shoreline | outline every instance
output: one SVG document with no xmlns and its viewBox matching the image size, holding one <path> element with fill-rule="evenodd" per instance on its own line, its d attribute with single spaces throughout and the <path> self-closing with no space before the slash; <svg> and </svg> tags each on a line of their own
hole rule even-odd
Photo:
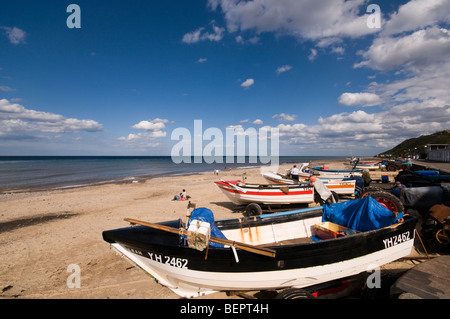
<svg viewBox="0 0 450 319">
<path fill-rule="evenodd" d="M 270 167 L 271 164 L 262 164 L 260 163 L 252 165 L 248 163 L 243 163 L 241 164 L 246 166 L 235 166 L 227 168 L 226 167 L 226 163 L 212 163 L 210 167 L 196 171 L 190 171 L 186 172 L 180 171 L 174 171 L 163 173 L 144 175 L 129 176 L 116 178 L 107 180 L 101 180 L 90 183 L 82 184 L 73 184 L 47 187 L 38 185 L 36 186 L 28 186 L 13 188 L 0 188 L 0 198 L 3 196 L 26 193 L 47 192 L 64 191 L 64 190 L 80 188 L 91 187 L 113 184 L 117 184 L 140 183 L 157 178 L 166 177 L 186 176 L 204 173 L 209 173 L 214 171 L 219 164 L 224 166 L 226 168 L 224 169 L 218 172 L 230 171 L 228 170 L 250 169 L 266 167 Z M 308 162 L 313 163 L 311 166 L 322 164 L 322 161 L 344 161 L 345 157 L 335 157 L 337 158 L 310 161 Z M 287 161 L 278 163 L 278 166 L 300 163 L 299 161 Z M 241 163 L 227 163 L 237 165 Z M 53 159 L 53 156 L 48 157 Z"/>
<path fill-rule="evenodd" d="M 51 299 L 67 298 L 72 299 L 178 299 L 179 297 L 167 288 L 156 283 L 143 272 L 115 254 L 108 244 L 103 241 L 102 234 L 104 230 L 128 227 L 128 223 L 124 222 L 124 218 L 132 218 L 156 223 L 169 220 L 185 219 L 188 201 L 172 201 L 174 194 L 179 194 L 184 187 L 191 197 L 190 201 L 198 207 L 207 207 L 213 211 L 215 219 L 237 218 L 243 215 L 233 211 L 235 205 L 212 183 L 222 178 L 226 180 L 239 179 L 246 172 L 247 181 L 253 183 L 267 183 L 261 174 L 261 168 L 246 168 L 223 171 L 216 175 L 212 172 L 197 173 L 186 176 L 164 176 L 137 183 L 110 184 L 60 190 L 13 194 L 9 196 L 0 196 L 0 255 L 8 257 L 0 259 L 0 298 Z M 68 288 L 67 281 L 71 273 L 67 268 L 71 265 L 78 265 L 81 273 L 81 288 Z M 329 168 L 338 168 L 343 166 L 343 161 L 327 161 Z M 229 298 L 223 292 L 207 296 L 209 298 Z M 292 167 L 292 163 L 279 165 L 279 171 Z M 401 262 L 399 267 L 408 268 L 405 262 Z"/>
</svg>

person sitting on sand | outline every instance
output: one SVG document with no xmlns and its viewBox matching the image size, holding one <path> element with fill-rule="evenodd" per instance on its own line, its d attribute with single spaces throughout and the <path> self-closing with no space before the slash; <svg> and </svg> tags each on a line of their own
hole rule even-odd
<svg viewBox="0 0 450 319">
<path fill-rule="evenodd" d="M 177 193 L 172 200 L 183 200 L 181 201 L 187 200 L 191 198 L 192 197 L 186 194 L 186 190 L 184 188 L 181 193 L 178 195 Z"/>
</svg>

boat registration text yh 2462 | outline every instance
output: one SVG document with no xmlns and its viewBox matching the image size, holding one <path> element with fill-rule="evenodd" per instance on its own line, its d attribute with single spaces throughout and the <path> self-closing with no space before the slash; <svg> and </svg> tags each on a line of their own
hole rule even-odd
<svg viewBox="0 0 450 319">
<path fill-rule="evenodd" d="M 408 231 L 403 233 L 383 240 L 383 241 L 385 248 L 393 247 L 394 246 L 399 244 L 410 240 L 411 238 L 410 231 Z"/>
<path fill-rule="evenodd" d="M 188 259 L 176 257 L 172 257 L 153 253 L 148 252 L 149 258 L 152 260 L 157 262 L 166 264 L 174 267 L 187 269 Z M 126 247 L 126 249 L 133 253 L 137 255 L 144 256 L 143 252 L 139 250 L 132 248 Z"/>
<path fill-rule="evenodd" d="M 174 267 L 187 269 L 188 259 L 166 256 L 152 253 L 148 253 L 151 260 L 162 263 L 170 265 Z"/>
</svg>

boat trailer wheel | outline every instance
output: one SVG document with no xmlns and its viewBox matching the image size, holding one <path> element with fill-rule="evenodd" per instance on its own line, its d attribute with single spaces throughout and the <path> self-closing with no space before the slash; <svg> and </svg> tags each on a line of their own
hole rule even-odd
<svg viewBox="0 0 450 319">
<path fill-rule="evenodd" d="M 438 230 L 435 235 L 436 239 L 440 244 L 445 245 L 449 245 L 450 243 L 450 228 L 448 229 L 446 229 L 445 227 Z"/>
<path fill-rule="evenodd" d="M 404 206 L 400 200 L 399 198 L 392 194 L 384 191 L 378 191 L 374 189 L 373 191 L 371 190 L 366 191 L 368 192 L 363 193 L 362 198 L 363 198 L 367 196 L 371 196 L 373 198 L 379 203 L 387 208 L 397 217 L 400 212 L 404 212 L 405 211 Z"/>
<path fill-rule="evenodd" d="M 372 197 L 375 199 L 375 200 L 387 208 L 396 216 L 401 212 L 405 211 L 404 207 L 400 200 L 394 195 L 386 192 L 375 192 L 368 195 Z"/>
<path fill-rule="evenodd" d="M 256 203 L 251 203 L 246 206 L 245 213 L 246 217 L 258 216 L 262 214 L 262 208 Z"/>
</svg>

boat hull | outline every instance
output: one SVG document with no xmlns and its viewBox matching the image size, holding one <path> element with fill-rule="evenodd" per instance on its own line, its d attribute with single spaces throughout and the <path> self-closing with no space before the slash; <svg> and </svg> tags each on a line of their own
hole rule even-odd
<svg viewBox="0 0 450 319">
<path fill-rule="evenodd" d="M 353 168 L 365 170 L 365 169 L 368 170 L 372 171 L 381 169 L 381 165 L 379 162 L 373 163 L 365 163 L 359 162 L 355 167 L 355 163 L 344 163 L 345 165 L 350 166 Z"/>
<path fill-rule="evenodd" d="M 345 180 L 336 178 L 332 179 L 322 177 L 321 176 L 316 177 L 321 180 L 330 191 L 333 191 L 340 195 L 354 195 L 355 193 L 356 180 Z M 273 183 L 280 185 L 294 185 L 294 181 L 292 179 L 284 178 L 278 174 L 272 173 L 264 173 L 263 176 L 268 182 Z"/>
<path fill-rule="evenodd" d="M 208 251 L 198 251 L 180 245 L 180 236 L 144 227 L 131 227 L 103 232 L 104 240 L 112 244 L 112 246 L 158 280 L 159 283 L 168 287 L 180 296 L 188 298 L 221 291 L 278 289 L 292 287 L 305 287 L 353 275 L 376 268 L 410 254 L 414 240 L 415 218 L 407 218 L 402 224 L 331 240 L 280 246 L 269 246 L 277 252 L 275 258 L 255 254 L 236 248 L 236 255 L 231 247 L 219 248 L 209 247 Z M 321 212 L 311 212 L 297 215 L 271 218 L 256 217 L 250 220 L 230 220 L 216 221 L 216 225 L 232 240 L 248 240 L 250 235 L 256 244 L 267 240 L 257 235 L 273 228 L 272 236 L 287 236 L 287 232 L 282 230 L 290 223 L 296 223 L 296 231 L 314 234 L 312 225 L 321 220 Z"/>
</svg>

